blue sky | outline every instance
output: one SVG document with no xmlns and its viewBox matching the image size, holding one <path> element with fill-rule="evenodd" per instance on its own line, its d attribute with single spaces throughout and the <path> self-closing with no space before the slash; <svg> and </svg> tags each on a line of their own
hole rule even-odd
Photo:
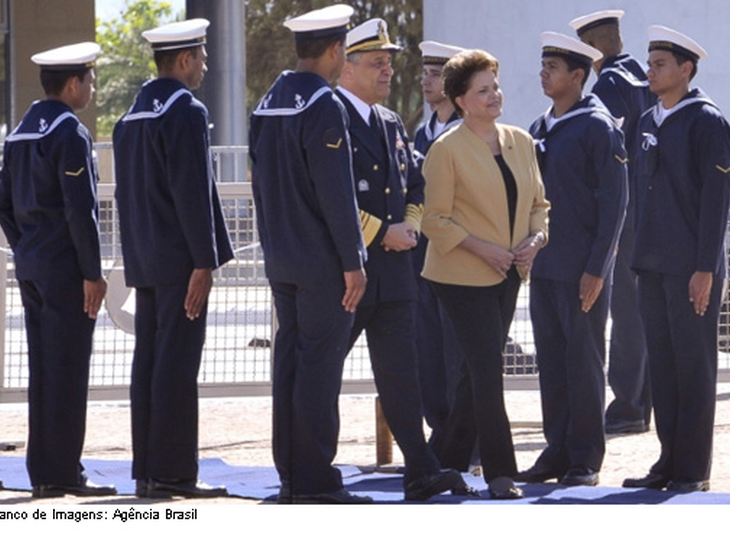
<svg viewBox="0 0 730 548">
<path fill-rule="evenodd" d="M 123 11 L 125 4 L 125 0 L 95 0 L 96 12 L 96 16 L 102 20 L 108 20 L 112 18 L 120 16 Z M 185 10 L 185 0 L 164 0 L 172 5 L 172 11 L 173 15 Z"/>
</svg>

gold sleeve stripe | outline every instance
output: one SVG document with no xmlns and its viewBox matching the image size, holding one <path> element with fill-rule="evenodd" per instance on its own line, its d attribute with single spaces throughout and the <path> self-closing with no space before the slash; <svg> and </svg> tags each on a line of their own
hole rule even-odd
<svg viewBox="0 0 730 548">
<path fill-rule="evenodd" d="M 723 166 L 717 165 L 715 167 L 724 174 L 728 174 L 730 171 L 730 167 L 726 168 L 721 167 Z"/>
<path fill-rule="evenodd" d="M 382 225 L 382 221 L 376 217 L 364 211 L 360 210 L 360 216 L 364 242 L 367 248 L 372 243 L 379 231 Z"/>
<path fill-rule="evenodd" d="M 407 204 L 404 217 L 404 221 L 410 223 L 419 233 L 421 229 L 421 223 L 424 209 L 422 204 Z"/>
<path fill-rule="evenodd" d="M 615 158 L 619 163 L 624 164 L 628 163 L 628 158 L 622 158 L 617 154 L 615 154 Z"/>
<path fill-rule="evenodd" d="M 68 176 L 77 177 L 85 170 L 85 167 L 81 167 L 78 171 L 74 172 L 70 171 L 66 171 L 64 174 Z"/>
</svg>

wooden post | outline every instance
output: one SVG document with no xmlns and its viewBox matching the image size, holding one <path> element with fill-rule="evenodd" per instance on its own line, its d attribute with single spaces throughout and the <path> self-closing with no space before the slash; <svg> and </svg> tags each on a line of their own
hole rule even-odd
<svg viewBox="0 0 730 548">
<path fill-rule="evenodd" d="M 380 396 L 376 396 L 375 401 L 376 433 L 376 461 L 378 466 L 393 463 L 393 436 L 383 412 L 379 397 Z"/>
</svg>

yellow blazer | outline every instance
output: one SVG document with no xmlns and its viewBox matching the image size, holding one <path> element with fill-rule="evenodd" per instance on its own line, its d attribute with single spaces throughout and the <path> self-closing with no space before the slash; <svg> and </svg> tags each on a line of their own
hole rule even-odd
<svg viewBox="0 0 730 548">
<path fill-rule="evenodd" d="M 506 191 L 501 171 L 489 146 L 463 123 L 441 136 L 430 148 L 422 170 L 426 179 L 424 213 L 421 230 L 429 239 L 423 273 L 424 278 L 442 283 L 471 286 L 492 286 L 504 281 L 501 275 L 483 260 L 458 246 L 469 234 L 481 240 L 495 243 L 507 249 L 515 249 L 528 235 L 543 231 L 547 242 L 549 202 L 545 198 L 544 188 L 536 158 L 534 141 L 528 133 L 516 127 L 499 124 L 499 140 L 503 157 L 513 174 L 517 188 L 514 234 L 510 240 L 509 214 Z M 521 267 L 520 274 L 525 280 L 530 272 Z"/>
</svg>

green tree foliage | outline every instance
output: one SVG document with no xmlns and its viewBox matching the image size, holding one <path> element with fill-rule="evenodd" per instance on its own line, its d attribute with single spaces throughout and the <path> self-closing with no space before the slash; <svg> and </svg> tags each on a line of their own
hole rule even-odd
<svg viewBox="0 0 730 548">
<path fill-rule="evenodd" d="M 125 0 L 124 10 L 120 18 L 114 18 L 108 21 L 96 20 L 96 40 L 103 50 L 97 62 L 96 102 L 98 111 L 97 132 L 100 136 L 111 135 L 115 123 L 131 105 L 142 83 L 154 76 L 156 71 L 151 50 L 147 41 L 142 38 L 141 33 L 171 19 L 172 9 L 169 3 L 157 0 Z"/>
<path fill-rule="evenodd" d="M 295 68 L 296 56 L 291 32 L 282 23 L 287 19 L 314 9 L 318 9 L 332 4 L 334 0 L 248 0 L 246 6 L 247 103 L 250 112 L 282 70 Z M 348 2 L 356 10 L 351 20 L 354 26 L 374 17 L 383 18 L 388 24 L 390 39 L 405 49 L 393 57 L 394 74 L 390 96 L 384 101 L 384 105 L 396 111 L 403 117 L 409 132 L 412 136 L 423 113 L 420 88 L 421 58 L 418 45 L 422 39 L 422 0 L 355 0 Z"/>
</svg>

